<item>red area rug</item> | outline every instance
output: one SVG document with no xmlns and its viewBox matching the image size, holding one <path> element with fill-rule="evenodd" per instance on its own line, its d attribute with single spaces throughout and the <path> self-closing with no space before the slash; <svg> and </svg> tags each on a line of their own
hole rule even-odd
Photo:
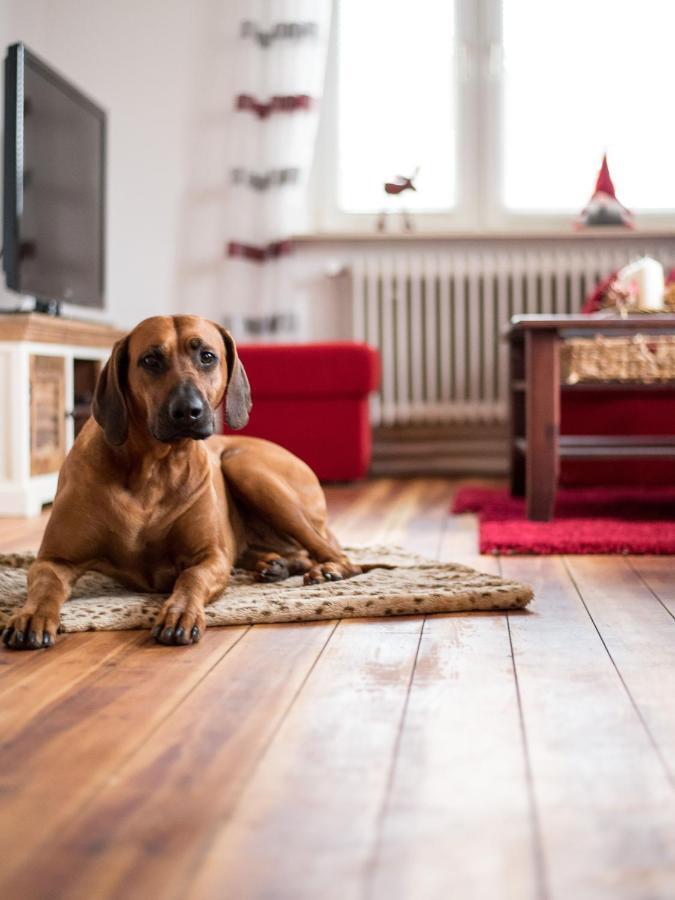
<svg viewBox="0 0 675 900">
<path fill-rule="evenodd" d="M 525 515 L 524 499 L 510 497 L 508 491 L 482 488 L 465 488 L 458 491 L 453 506 L 453 513 L 477 512 L 480 520 L 480 552 L 498 554 L 675 554 L 675 488 L 596 488 L 562 489 L 558 492 L 554 519 L 549 522 L 529 522 Z"/>
</svg>

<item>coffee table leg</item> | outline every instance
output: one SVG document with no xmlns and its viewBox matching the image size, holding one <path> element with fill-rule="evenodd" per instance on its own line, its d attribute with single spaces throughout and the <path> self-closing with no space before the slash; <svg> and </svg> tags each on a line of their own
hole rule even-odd
<svg viewBox="0 0 675 900">
<path fill-rule="evenodd" d="M 526 492 L 525 473 L 525 456 L 519 443 L 525 436 L 525 407 L 526 397 L 521 385 L 525 382 L 525 364 L 524 343 L 512 339 L 510 343 L 509 365 L 510 369 L 510 414 L 509 418 L 510 468 L 510 490 L 512 496 L 524 497 Z"/>
<path fill-rule="evenodd" d="M 557 331 L 529 329 L 525 337 L 527 398 L 526 403 L 526 483 L 527 515 L 530 520 L 549 521 L 553 515 L 559 468 L 560 388 L 559 341 Z"/>
</svg>

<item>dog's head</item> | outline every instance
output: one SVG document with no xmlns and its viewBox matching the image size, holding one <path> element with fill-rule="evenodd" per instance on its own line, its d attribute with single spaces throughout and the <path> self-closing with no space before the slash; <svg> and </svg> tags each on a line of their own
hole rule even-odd
<svg viewBox="0 0 675 900">
<path fill-rule="evenodd" d="M 146 430 L 158 441 L 170 443 L 185 439 L 205 439 L 213 433 L 215 423 L 214 412 L 225 398 L 225 418 L 229 426 L 236 429 L 246 426 L 251 405 L 249 382 L 237 354 L 235 342 L 229 332 L 215 323 L 196 316 L 167 316 L 147 318 L 114 346 L 111 356 L 98 378 L 92 410 L 95 420 L 102 428 L 109 443 L 118 447 L 127 440 L 130 424 Z"/>
</svg>

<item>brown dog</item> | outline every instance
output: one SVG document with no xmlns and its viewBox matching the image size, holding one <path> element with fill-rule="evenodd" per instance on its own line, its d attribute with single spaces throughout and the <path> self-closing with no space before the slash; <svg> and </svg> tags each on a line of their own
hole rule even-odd
<svg viewBox="0 0 675 900">
<path fill-rule="evenodd" d="M 233 565 L 255 570 L 262 581 L 273 581 L 303 572 L 307 583 L 351 577 L 362 570 L 351 564 L 326 526 L 326 501 L 317 478 L 304 463 L 276 444 L 254 438 L 214 436 L 215 410 L 225 398 L 225 418 L 233 429 L 246 425 L 251 404 L 248 381 L 230 334 L 214 323 L 192 316 L 147 318 L 116 345 L 98 380 L 91 418 L 82 429 L 61 470 L 55 502 L 37 558 L 29 570 L 27 601 L 2 634 L 8 648 L 35 649 L 52 646 L 59 624 L 59 613 L 77 578 L 87 569 L 101 571 L 136 589 L 169 593 L 152 633 L 161 644 L 187 644 L 198 641 L 205 628 L 204 607 L 225 589 Z"/>
</svg>

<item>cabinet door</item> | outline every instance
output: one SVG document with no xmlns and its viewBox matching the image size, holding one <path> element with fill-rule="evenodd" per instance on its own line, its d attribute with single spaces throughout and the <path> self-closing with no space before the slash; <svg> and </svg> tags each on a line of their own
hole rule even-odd
<svg viewBox="0 0 675 900">
<path fill-rule="evenodd" d="M 57 472 L 65 459 L 66 451 L 65 410 L 65 359 L 61 357 L 32 355 L 30 359 L 30 452 L 31 476 Z"/>
<path fill-rule="evenodd" d="M 74 389 L 73 404 L 74 436 L 76 437 L 90 416 L 91 406 L 94 396 L 96 383 L 102 367 L 101 360 L 74 358 L 73 363 L 73 373 Z"/>
</svg>

